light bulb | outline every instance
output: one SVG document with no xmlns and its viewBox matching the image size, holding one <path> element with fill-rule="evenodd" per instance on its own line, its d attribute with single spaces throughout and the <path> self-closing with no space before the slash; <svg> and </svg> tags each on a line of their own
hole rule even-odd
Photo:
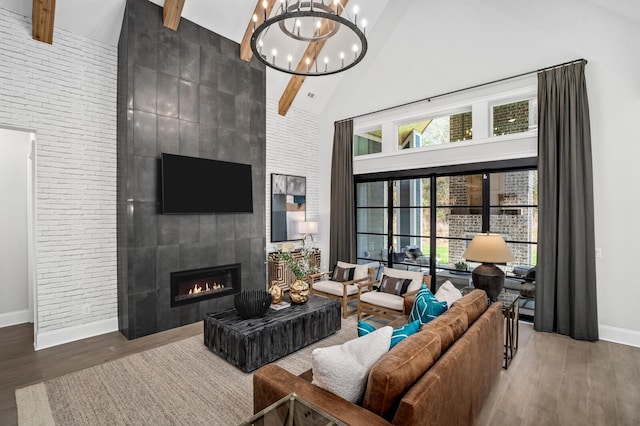
<svg viewBox="0 0 640 426">
<path fill-rule="evenodd" d="M 329 58 L 325 56 L 324 61 L 325 65 L 326 64 L 329 62 Z"/>
<path fill-rule="evenodd" d="M 258 19 L 257 14 L 254 14 L 252 20 L 253 18 L 253 22 L 256 23 Z"/>
<path fill-rule="evenodd" d="M 277 50 L 275 49 L 273 49 L 271 53 L 272 53 L 273 56 L 276 56 L 277 54 Z"/>
<path fill-rule="evenodd" d="M 288 62 L 291 62 L 293 58 L 292 59 L 292 55 L 288 55 L 287 58 Z"/>
<path fill-rule="evenodd" d="M 358 46 L 354 44 L 352 48 L 354 52 L 357 52 L 358 50 Z"/>
<path fill-rule="evenodd" d="M 344 52 L 340 52 L 340 58 L 343 59 L 344 59 L 345 55 Z"/>
</svg>

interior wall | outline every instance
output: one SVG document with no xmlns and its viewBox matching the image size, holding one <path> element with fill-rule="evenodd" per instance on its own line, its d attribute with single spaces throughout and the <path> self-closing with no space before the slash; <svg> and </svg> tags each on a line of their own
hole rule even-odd
<svg viewBox="0 0 640 426">
<path fill-rule="evenodd" d="M 28 244 L 27 221 L 28 213 L 27 208 L 27 158 L 30 147 L 30 133 L 14 130 L 0 129 L 0 236 L 0 292 L 3 296 L 0 300 L 0 327 L 16 324 L 28 321 Z"/>
<path fill-rule="evenodd" d="M 368 36 L 370 44 L 382 47 L 376 56 L 367 56 L 359 66 L 347 72 L 322 116 L 320 129 L 321 167 L 329 170 L 334 121 L 518 74 L 580 58 L 587 58 L 586 77 L 590 109 L 593 153 L 596 246 L 602 250 L 602 258 L 592 259 L 596 263 L 598 294 L 598 310 L 601 338 L 640 346 L 640 311 L 634 307 L 640 295 L 640 289 L 629 276 L 627 266 L 635 263 L 634 247 L 638 239 L 635 223 L 636 212 L 640 209 L 640 198 L 630 195 L 629 184 L 634 181 L 635 162 L 640 155 L 635 122 L 640 113 L 640 81 L 637 77 L 640 67 L 640 57 L 630 54 L 640 36 L 640 26 L 637 19 L 610 9 L 606 2 L 569 0 L 565 1 L 514 2 L 507 0 L 462 0 L 458 2 L 440 3 L 435 8 L 431 3 L 414 0 L 410 2 L 390 2 L 385 10 L 386 18 Z M 329 200 L 329 177 L 321 181 L 321 226 L 324 239 L 328 240 Z"/>
<path fill-rule="evenodd" d="M 116 264 L 116 109 L 117 49 L 56 27 L 54 45 L 33 41 L 31 20 L 0 7 L 0 126 L 32 129 L 38 134 L 36 176 L 38 187 L 36 198 L 36 265 L 38 310 L 37 314 L 36 347 L 41 348 L 117 329 Z"/>
<path fill-rule="evenodd" d="M 318 159 L 320 147 L 319 138 L 319 120 L 316 115 L 292 106 L 285 117 L 278 114 L 278 101 L 273 99 L 267 99 L 266 122 L 267 147 L 266 152 L 266 190 L 265 194 L 266 232 L 267 252 L 281 248 L 281 243 L 271 243 L 271 173 L 301 176 L 306 177 L 306 221 L 319 221 L 320 182 L 321 178 Z M 319 246 L 323 242 L 314 234 L 313 246 Z M 301 240 L 291 241 L 301 247 Z"/>
</svg>

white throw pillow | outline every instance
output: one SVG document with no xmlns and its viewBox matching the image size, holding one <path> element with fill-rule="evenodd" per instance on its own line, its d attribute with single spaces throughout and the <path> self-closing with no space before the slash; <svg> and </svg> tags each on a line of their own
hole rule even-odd
<svg viewBox="0 0 640 426">
<path fill-rule="evenodd" d="M 354 339 L 340 345 L 314 349 L 312 353 L 312 362 L 313 378 L 312 383 L 353 403 L 359 404 L 363 397 L 370 370 L 380 357 L 389 350 L 393 328 L 389 326 L 384 326 L 369 334 Z"/>
<path fill-rule="evenodd" d="M 455 287 L 448 279 L 440 287 L 434 295 L 438 301 L 446 301 L 450 309 L 451 304 L 462 297 L 460 290 Z"/>
</svg>

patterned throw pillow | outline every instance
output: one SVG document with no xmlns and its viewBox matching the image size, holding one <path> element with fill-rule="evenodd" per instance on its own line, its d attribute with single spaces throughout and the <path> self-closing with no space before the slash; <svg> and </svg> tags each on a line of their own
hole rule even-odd
<svg viewBox="0 0 640 426">
<path fill-rule="evenodd" d="M 391 336 L 391 340 L 389 349 L 393 348 L 395 345 L 407 337 L 419 331 L 422 324 L 418 321 L 413 321 L 402 326 L 394 329 Z M 362 337 L 373 332 L 377 329 L 370 324 L 364 321 L 358 321 L 357 327 L 358 337 Z"/>
<path fill-rule="evenodd" d="M 397 278 L 384 275 L 377 290 L 383 292 L 396 295 L 401 296 L 407 292 L 407 288 L 411 283 L 412 279 Z"/>
<path fill-rule="evenodd" d="M 333 274 L 331 280 L 338 282 L 344 282 L 353 280 L 354 275 L 355 271 L 355 268 L 344 268 L 337 266 L 333 269 Z"/>
<path fill-rule="evenodd" d="M 407 337 L 419 331 L 422 324 L 418 321 L 414 321 L 408 323 L 403 326 L 394 329 L 391 338 L 390 349 L 394 347 L 398 343 L 403 340 Z"/>
<path fill-rule="evenodd" d="M 436 299 L 427 286 L 424 283 L 416 295 L 413 307 L 412 307 L 408 322 L 412 322 L 417 320 L 424 324 L 430 321 L 447 310 L 448 306 L 446 301 L 441 302 Z"/>
</svg>

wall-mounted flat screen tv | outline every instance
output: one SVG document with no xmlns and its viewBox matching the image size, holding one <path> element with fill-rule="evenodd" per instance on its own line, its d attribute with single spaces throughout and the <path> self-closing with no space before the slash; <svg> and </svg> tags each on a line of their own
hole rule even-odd
<svg viewBox="0 0 640 426">
<path fill-rule="evenodd" d="M 166 214 L 211 213 L 253 213 L 252 184 L 252 165 L 163 153 L 161 160 L 161 184 L 162 212 Z"/>
</svg>

